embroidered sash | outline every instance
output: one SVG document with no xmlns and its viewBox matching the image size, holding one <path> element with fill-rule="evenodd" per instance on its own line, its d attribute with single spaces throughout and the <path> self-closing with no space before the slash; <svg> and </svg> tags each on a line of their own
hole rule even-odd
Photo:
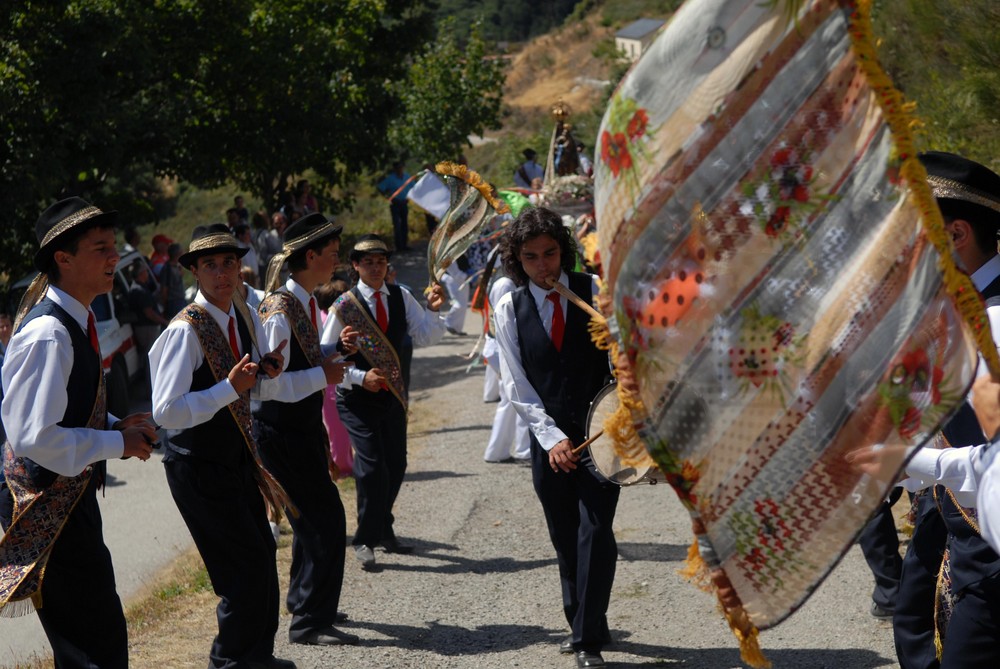
<svg viewBox="0 0 1000 669">
<path fill-rule="evenodd" d="M 173 318 L 188 323 L 195 333 L 201 345 L 205 359 L 217 383 L 226 377 L 236 363 L 231 347 L 218 324 L 207 310 L 199 304 L 191 303 Z M 253 436 L 249 391 L 239 394 L 238 399 L 226 406 L 240 430 L 255 464 L 254 475 L 260 490 L 265 499 L 276 509 L 283 507 L 293 516 L 298 518 L 299 512 L 282 486 L 264 467 L 260 459 L 256 442 Z M 255 327 L 252 321 L 246 324 L 250 328 Z"/>
<path fill-rule="evenodd" d="M 3 464 L 6 480 L 14 501 L 11 525 L 0 540 L 0 616 L 13 617 L 26 614 L 42 606 L 41 587 L 47 563 L 54 545 L 73 510 L 83 496 L 93 474 L 93 466 L 89 465 L 77 476 L 58 476 L 48 487 L 38 488 L 28 473 L 24 458 L 15 456 L 9 440 L 3 446 Z M 97 395 L 91 414 L 86 425 L 89 429 L 105 429 L 107 420 L 105 382 L 103 372 L 99 377 Z M 31 607 L 23 600 L 30 600 Z"/>
<path fill-rule="evenodd" d="M 333 303 L 343 323 L 350 326 L 361 333 L 357 340 L 359 351 L 373 368 L 379 368 L 389 381 L 389 390 L 400 402 L 405 410 L 408 406 L 406 390 L 403 381 L 400 362 L 396 351 L 368 311 L 351 291 L 346 291 Z"/>
<path fill-rule="evenodd" d="M 324 357 L 321 351 L 318 332 L 312 325 L 311 320 L 300 301 L 295 295 L 285 291 L 277 291 L 268 294 L 259 306 L 259 314 L 262 322 L 266 322 L 272 315 L 279 313 L 284 314 L 288 319 L 292 331 L 309 364 L 314 367 L 322 365 Z"/>
</svg>

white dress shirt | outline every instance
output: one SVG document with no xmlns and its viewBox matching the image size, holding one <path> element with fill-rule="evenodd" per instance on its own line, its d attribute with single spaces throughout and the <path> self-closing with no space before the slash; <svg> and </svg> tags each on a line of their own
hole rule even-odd
<svg viewBox="0 0 1000 669">
<path fill-rule="evenodd" d="M 520 347 L 512 294 L 505 294 L 496 306 L 494 314 L 497 343 L 500 351 L 500 381 L 517 412 L 527 424 L 541 446 L 547 451 L 568 437 L 556 425 L 554 420 L 546 413 L 541 399 L 529 381 L 521 363 Z M 551 292 L 529 283 L 528 291 L 536 306 L 546 333 L 550 335 L 554 309 L 553 303 L 546 296 Z M 568 300 L 560 295 L 559 302 L 564 314 L 564 322 L 568 315 Z M 568 287 L 568 277 L 564 271 L 559 278 L 559 283 Z M 596 277 L 591 292 L 597 293 Z"/>
<path fill-rule="evenodd" d="M 205 362 L 202 348 L 195 331 L 186 321 L 174 320 L 155 341 L 149 353 L 150 368 L 152 375 L 152 408 L 154 421 L 166 429 L 187 429 L 208 421 L 221 409 L 237 399 L 238 395 L 227 377 L 208 388 L 198 391 L 190 391 L 194 372 Z M 274 379 L 260 376 L 251 392 L 251 398 L 260 401 L 276 400 L 286 402 L 295 402 L 324 388 L 326 383 L 322 367 L 295 372 L 283 373 Z M 194 301 L 205 308 L 217 323 L 228 342 L 228 319 L 235 316 L 235 307 L 231 304 L 227 313 L 210 304 L 199 290 Z M 268 349 L 265 332 L 256 313 L 251 311 L 252 323 L 247 325 L 255 329 L 258 345 Z M 249 352 L 243 350 L 242 339 L 237 335 L 237 342 L 241 356 Z M 259 362 L 259 351 L 249 351 L 252 361 Z"/>
<path fill-rule="evenodd" d="M 445 328 L 443 315 L 423 308 L 408 290 L 401 288 L 407 324 L 407 331 L 413 341 L 414 346 L 424 346 L 436 344 L 444 334 Z M 336 346 L 345 325 L 335 306 L 332 307 L 322 332 L 321 343 L 324 347 Z M 347 367 L 340 387 L 350 389 L 352 385 L 362 386 L 366 371 L 353 367 Z M 357 287 L 372 315 L 376 315 L 375 289 L 360 281 Z M 389 291 L 384 282 L 378 291 L 382 296 L 382 301 L 388 318 L 390 318 L 388 301 Z"/>
<path fill-rule="evenodd" d="M 89 465 L 104 460 L 119 458 L 124 454 L 124 439 L 120 431 L 62 427 L 56 424 L 62 420 L 68 405 L 67 386 L 74 362 L 74 353 L 69 331 L 54 316 L 40 316 L 27 323 L 9 341 L 2 373 L 3 391 L 2 418 L 14 452 L 17 456 L 29 458 L 44 467 L 63 476 L 77 476 Z M 69 314 L 86 336 L 89 308 L 51 284 L 46 295 Z M 118 419 L 108 413 L 107 426 L 112 425 Z"/>
<path fill-rule="evenodd" d="M 287 340 L 287 345 L 283 351 L 284 357 L 283 370 L 287 369 L 290 361 L 290 349 L 294 335 L 289 321 L 285 313 L 273 313 L 263 325 L 267 343 L 267 350 L 274 350 L 282 340 Z M 311 295 L 290 277 L 285 284 L 285 291 L 293 295 L 301 304 L 308 318 L 310 315 L 310 301 Z M 317 328 L 322 326 L 322 316 L 317 304 L 316 309 Z"/>
</svg>

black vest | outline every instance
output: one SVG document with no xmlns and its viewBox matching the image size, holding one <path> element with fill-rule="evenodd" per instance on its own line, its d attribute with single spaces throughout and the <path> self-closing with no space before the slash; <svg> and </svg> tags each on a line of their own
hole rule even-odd
<svg viewBox="0 0 1000 669">
<path fill-rule="evenodd" d="M 402 347 L 404 340 L 408 333 L 405 305 L 402 294 L 402 290 L 398 285 L 390 284 L 385 284 L 389 292 L 386 308 L 389 321 L 386 337 L 398 355 Z M 395 401 L 389 392 L 372 393 L 364 390 L 359 386 L 347 391 L 337 389 L 342 395 L 375 400 L 376 398 Z M 365 371 L 371 369 L 371 365 L 359 351 L 345 359 L 353 362 L 356 368 Z M 374 322 L 376 321 L 375 315 L 369 310 L 366 301 L 356 285 L 351 289 L 358 301 Z"/>
<path fill-rule="evenodd" d="M 30 321 L 40 316 L 51 316 L 57 319 L 69 333 L 73 349 L 73 365 L 67 385 L 67 406 L 63 418 L 57 425 L 66 428 L 87 427 L 96 400 L 100 376 L 103 372 L 100 356 L 93 350 L 88 335 L 66 311 L 47 296 L 28 313 L 18 328 L 19 332 Z M 25 457 L 26 468 L 34 483 L 40 488 L 48 487 L 58 475 Z M 94 478 L 99 482 L 103 481 L 107 462 L 94 463 Z"/>
<path fill-rule="evenodd" d="M 322 422 L 322 410 L 325 391 L 320 390 L 296 402 L 267 401 L 262 403 L 258 418 L 276 430 L 281 431 L 289 430 L 303 432 L 311 431 Z M 309 362 L 296 336 L 292 334 L 287 348 L 289 363 L 286 372 L 292 372 L 310 369 L 314 366 Z"/>
<path fill-rule="evenodd" d="M 534 300 L 527 286 L 523 286 L 512 292 L 520 350 L 521 363 L 527 378 L 541 399 L 546 412 L 575 445 L 579 445 L 584 439 L 587 428 L 586 422 L 591 402 L 610 377 L 608 354 L 598 349 L 591 339 L 588 329 L 589 315 L 570 303 L 565 315 L 565 328 L 561 351 L 557 351 L 544 328 Z M 568 275 L 571 290 L 589 303 L 592 298 L 592 279 L 589 275 L 573 272 Z"/>
<path fill-rule="evenodd" d="M 962 515 L 962 510 L 953 502 L 943 486 L 937 486 L 935 491 L 949 535 L 949 542 L 952 583 L 953 590 L 957 592 L 992 575 L 1000 573 L 1000 557 Z M 953 447 L 977 445 L 987 441 L 969 403 L 965 401 L 959 410 L 942 431 Z M 1000 295 L 1000 276 L 982 291 L 982 295 L 992 305 Z"/>
<path fill-rule="evenodd" d="M 189 457 L 213 462 L 232 467 L 240 466 L 249 455 L 244 437 L 228 406 L 224 406 L 208 421 L 185 430 L 170 438 L 166 446 L 167 452 L 164 457 L 164 461 L 169 461 L 178 456 Z M 203 355 L 201 365 L 193 372 L 190 392 L 197 392 L 214 386 L 217 382 L 208 363 Z M 252 344 L 248 327 L 237 310 L 235 320 L 243 351 L 248 352 L 252 350 Z"/>
</svg>

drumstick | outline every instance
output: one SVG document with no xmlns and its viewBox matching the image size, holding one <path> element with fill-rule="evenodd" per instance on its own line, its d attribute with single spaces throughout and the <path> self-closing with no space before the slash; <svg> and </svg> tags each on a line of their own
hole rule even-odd
<svg viewBox="0 0 1000 669">
<path fill-rule="evenodd" d="M 550 280 L 550 289 L 554 289 L 562 296 L 589 314 L 592 318 L 597 320 L 602 323 L 606 322 L 605 317 L 592 306 L 581 298 L 571 290 L 557 281 Z"/>
<path fill-rule="evenodd" d="M 576 454 L 582 450 L 590 445 L 600 437 L 604 434 L 602 429 L 595 434 L 591 437 L 586 440 L 578 446 L 572 449 L 572 453 Z"/>
</svg>

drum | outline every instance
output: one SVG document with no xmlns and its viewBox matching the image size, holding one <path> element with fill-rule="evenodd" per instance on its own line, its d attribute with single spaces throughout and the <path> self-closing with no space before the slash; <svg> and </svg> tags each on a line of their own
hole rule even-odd
<svg viewBox="0 0 1000 669">
<path fill-rule="evenodd" d="M 628 486 L 643 483 L 654 484 L 667 480 L 655 465 L 635 467 L 624 465 L 615 450 L 611 436 L 603 433 L 588 446 L 588 465 L 599 477 L 621 486 Z M 614 413 L 620 405 L 616 382 L 612 382 L 602 388 L 591 404 L 587 419 L 588 437 L 602 431 L 605 419 Z"/>
</svg>

